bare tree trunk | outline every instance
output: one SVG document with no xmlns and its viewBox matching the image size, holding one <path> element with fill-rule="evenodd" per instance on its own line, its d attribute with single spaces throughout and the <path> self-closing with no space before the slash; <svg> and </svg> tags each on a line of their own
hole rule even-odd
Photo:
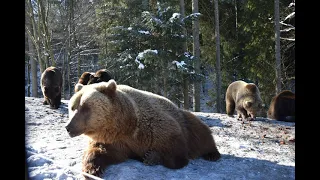
<svg viewBox="0 0 320 180">
<path fill-rule="evenodd" d="M 237 4 L 237 0 L 234 0 L 235 14 L 235 27 L 236 35 L 236 39 L 238 39 L 238 27 L 237 29 L 238 25 L 238 19 Z"/>
<path fill-rule="evenodd" d="M 81 58 L 80 53 L 79 51 L 77 58 L 78 58 L 78 62 L 77 69 L 78 70 L 77 77 L 80 77 L 82 73 L 81 72 Z"/>
<path fill-rule="evenodd" d="M 71 64 L 70 66 L 71 60 L 71 45 L 70 30 L 70 25 L 68 29 L 69 29 L 68 33 L 69 31 L 69 39 L 67 45 L 68 43 L 67 48 L 67 76 L 68 96 L 69 94 L 68 98 L 68 100 L 70 96 L 71 98 L 71 80 L 70 76 L 71 70 Z"/>
<path fill-rule="evenodd" d="M 279 16 L 279 0 L 276 0 L 274 1 L 275 5 L 275 21 L 274 19 L 275 25 L 275 46 L 276 70 L 276 92 L 277 94 L 280 93 L 281 89 L 281 62 L 280 45 L 280 33 Z"/>
<path fill-rule="evenodd" d="M 72 45 L 71 38 L 73 31 L 72 33 L 73 27 L 73 0 L 70 0 L 69 9 L 69 19 L 68 30 L 68 34 L 67 39 L 68 37 L 67 50 L 67 74 L 68 92 L 68 100 L 71 96 L 71 92 L 72 94 L 71 87 L 71 54 L 71 49 Z"/>
<path fill-rule="evenodd" d="M 35 60 L 32 56 L 28 56 L 30 57 L 31 64 L 31 68 L 32 78 L 31 77 L 32 83 L 31 81 L 32 87 L 32 97 L 38 97 L 38 91 L 37 70 L 37 64 Z M 32 43 L 29 37 L 28 40 L 29 52 L 34 52 L 33 44 Z"/>
<path fill-rule="evenodd" d="M 42 0 L 40 0 L 38 1 L 39 13 L 40 17 L 42 24 L 41 22 L 42 28 L 43 39 L 46 55 L 45 54 L 46 60 L 46 62 L 47 66 L 51 66 L 50 65 L 49 61 L 48 56 L 50 57 L 52 66 L 56 66 L 56 61 L 55 63 L 54 55 L 52 49 L 50 45 L 51 39 L 51 37 L 49 33 L 47 24 L 46 11 Z M 49 8 L 49 4 L 48 2 L 47 8 Z"/>
<path fill-rule="evenodd" d="M 194 64 L 195 72 L 196 74 L 200 74 L 200 52 L 199 33 L 199 21 L 197 17 L 193 22 L 193 46 Z M 193 108 L 195 112 L 199 112 L 200 110 L 200 96 L 201 80 L 196 79 L 198 80 L 194 81 L 194 98 L 193 102 L 194 104 Z M 192 12 L 194 13 L 198 13 L 198 0 L 192 0 Z"/>
<path fill-rule="evenodd" d="M 219 15 L 218 4 L 218 0 L 214 0 L 214 4 L 215 20 L 215 27 L 216 45 L 216 75 L 217 81 L 216 85 L 218 86 L 216 87 L 217 93 L 217 101 L 216 108 L 218 113 L 221 113 L 221 76 L 220 59 L 220 42 L 219 25 Z"/>
<path fill-rule="evenodd" d="M 183 103 L 184 101 L 183 108 L 185 109 L 189 109 L 190 105 L 189 104 L 189 81 L 188 76 L 187 74 L 183 74 L 183 94 L 184 98 Z M 184 18 L 185 16 L 185 5 L 184 0 L 180 0 L 180 13 L 182 17 L 180 18 Z M 184 44 L 183 42 L 182 48 L 183 52 L 186 52 L 187 50 L 187 44 L 186 40 Z M 184 25 L 183 30 L 183 34 L 185 38 L 186 36 L 186 30 Z"/>
<path fill-rule="evenodd" d="M 32 40 L 34 46 L 37 52 L 38 62 L 40 66 L 40 72 L 43 72 L 45 69 L 45 64 L 42 59 L 41 56 L 40 43 L 40 39 L 39 35 L 40 31 L 39 26 L 40 28 L 40 23 L 38 20 L 38 28 L 36 27 L 36 23 L 34 17 L 34 8 L 32 7 L 31 0 L 27 0 L 29 1 L 26 1 L 27 5 L 27 12 L 26 12 L 28 15 L 29 16 L 31 25 L 28 25 L 26 22 L 26 32 L 28 33 L 28 37 Z"/>
<path fill-rule="evenodd" d="M 26 74 L 27 78 L 27 82 L 25 82 L 25 85 L 27 85 L 27 97 L 30 97 L 30 61 L 32 57 L 31 58 L 30 48 L 30 44 L 32 44 L 30 38 L 26 37 L 28 39 L 26 39 L 28 43 L 28 49 L 29 55 L 27 59 L 27 62 L 25 62 L 27 70 L 27 76 Z"/>
<path fill-rule="evenodd" d="M 68 99 L 66 98 L 65 87 L 65 81 L 66 83 L 65 79 L 66 75 L 65 71 L 66 73 L 65 60 L 67 55 L 66 54 L 66 50 L 64 50 L 63 55 L 62 66 L 61 70 L 62 76 L 62 88 L 61 95 L 64 99 Z"/>
<path fill-rule="evenodd" d="M 30 59 L 28 59 L 27 68 L 27 96 L 30 97 L 31 96 L 30 89 L 31 89 L 30 86 L 31 81 L 30 74 L 31 76 L 30 71 Z"/>
</svg>

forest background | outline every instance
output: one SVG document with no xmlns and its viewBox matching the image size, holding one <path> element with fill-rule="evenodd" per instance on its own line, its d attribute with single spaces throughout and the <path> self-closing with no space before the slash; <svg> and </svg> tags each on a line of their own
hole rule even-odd
<svg viewBox="0 0 320 180">
<path fill-rule="evenodd" d="M 203 88 L 205 83 L 209 81 L 213 84 L 213 88 L 209 90 L 210 99 L 206 102 L 206 106 L 212 107 L 216 112 L 221 113 L 225 112 L 225 90 L 230 83 L 236 80 L 242 80 L 255 83 L 259 88 L 267 110 L 272 97 L 279 92 L 286 89 L 295 92 L 295 0 L 289 0 L 185 0 L 74 0 L 25 0 L 25 74 L 26 96 L 42 97 L 39 79 L 42 72 L 49 66 L 57 66 L 63 74 L 63 85 L 62 98 L 67 100 L 74 94 L 74 87 L 82 73 L 86 71 L 93 72 L 103 68 L 110 70 L 118 84 L 126 84 L 136 88 L 153 92 L 167 97 L 179 106 L 187 109 L 191 108 L 195 111 L 200 111 L 200 92 Z"/>
</svg>

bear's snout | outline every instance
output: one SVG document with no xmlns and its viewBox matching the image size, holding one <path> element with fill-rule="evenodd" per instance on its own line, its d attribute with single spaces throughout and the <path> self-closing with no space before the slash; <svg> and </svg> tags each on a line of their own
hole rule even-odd
<svg viewBox="0 0 320 180">
<path fill-rule="evenodd" d="M 73 138 L 70 126 L 70 124 L 69 124 L 66 126 L 65 127 L 67 131 L 71 138 L 72 136 Z"/>
<path fill-rule="evenodd" d="M 80 132 L 77 132 L 75 128 L 69 123 L 66 127 L 65 125 L 65 127 L 70 137 L 75 137 L 81 134 Z"/>
<path fill-rule="evenodd" d="M 65 126 L 66 129 L 68 133 L 70 132 L 70 128 L 68 124 L 67 126 Z"/>
</svg>

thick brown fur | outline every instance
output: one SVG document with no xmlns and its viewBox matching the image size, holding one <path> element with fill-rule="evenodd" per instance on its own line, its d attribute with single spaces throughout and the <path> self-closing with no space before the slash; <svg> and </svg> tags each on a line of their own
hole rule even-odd
<svg viewBox="0 0 320 180">
<path fill-rule="evenodd" d="M 268 118 L 278 120 L 280 121 L 295 122 L 295 95 L 292 91 L 288 90 L 283 90 L 283 91 L 278 94 L 279 95 L 274 96 L 272 100 L 271 101 L 267 114 Z"/>
<path fill-rule="evenodd" d="M 226 112 L 228 115 L 233 117 L 235 111 L 236 111 L 238 116 L 237 119 L 240 120 L 252 120 L 256 118 L 256 116 L 262 114 L 264 105 L 260 96 L 260 92 L 257 86 L 253 83 L 247 83 L 243 81 L 239 80 L 239 81 L 232 82 L 227 88 L 225 100 L 226 100 Z"/>
<path fill-rule="evenodd" d="M 62 75 L 60 71 L 55 67 L 51 67 L 53 66 L 49 67 L 42 73 L 40 81 L 42 83 L 40 84 L 44 99 L 43 105 L 44 104 L 45 105 L 49 104 L 51 109 L 58 109 L 61 103 L 61 99 L 62 81 Z"/>
<path fill-rule="evenodd" d="M 76 85 L 75 86 L 74 91 L 77 92 L 84 86 L 82 85 L 87 85 L 90 79 L 90 77 L 93 77 L 94 75 L 94 73 L 92 72 L 84 72 L 80 77 Z"/>
<path fill-rule="evenodd" d="M 90 78 L 87 84 L 92 84 L 102 82 L 107 82 L 111 79 L 113 79 L 111 72 L 106 69 L 102 69 L 98 70 L 97 72 L 95 72 L 94 76 L 90 76 Z"/>
<path fill-rule="evenodd" d="M 66 128 L 71 138 L 83 134 L 87 136 L 91 139 L 88 147 L 84 154 L 82 162 L 83 163 L 82 170 L 93 175 L 100 176 L 108 165 L 122 162 L 129 158 L 135 159 L 139 160 L 148 165 L 160 164 L 166 167 L 174 169 L 178 169 L 187 165 L 190 159 L 201 157 L 207 160 L 214 161 L 218 160 L 221 156 L 217 148 L 209 127 L 205 124 L 196 116 L 190 112 L 179 108 L 166 98 L 149 92 L 140 90 L 124 85 L 117 85 L 115 81 L 112 79 L 107 82 L 102 82 L 84 86 L 81 90 L 72 96 L 69 102 L 69 121 Z"/>
</svg>

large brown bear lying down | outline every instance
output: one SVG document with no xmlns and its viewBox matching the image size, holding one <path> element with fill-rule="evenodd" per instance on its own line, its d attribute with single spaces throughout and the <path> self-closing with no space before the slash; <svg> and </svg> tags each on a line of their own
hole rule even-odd
<svg viewBox="0 0 320 180">
<path fill-rule="evenodd" d="M 62 75 L 60 71 L 55 67 L 51 67 L 53 66 L 49 67 L 41 74 L 41 78 L 40 80 L 41 84 L 40 84 L 44 99 L 43 105 L 44 104 L 45 105 L 49 104 L 51 109 L 58 109 L 61 103 L 61 99 L 62 81 Z"/>
<path fill-rule="evenodd" d="M 271 101 L 267 114 L 268 118 L 278 120 L 280 121 L 295 122 L 295 95 L 292 91 L 288 90 L 284 90 L 274 97 L 273 98 Z"/>
<path fill-rule="evenodd" d="M 166 98 L 152 93 L 140 90 L 124 85 L 117 85 L 113 79 L 107 82 L 102 82 L 84 86 L 81 90 L 72 96 L 69 102 L 68 108 L 69 112 L 69 121 L 65 127 L 71 137 L 75 137 L 83 134 L 87 136 L 91 139 L 88 147 L 84 154 L 82 163 L 82 170 L 87 173 L 98 176 L 100 176 L 108 165 L 122 162 L 129 158 L 139 160 L 148 165 L 161 164 L 166 167 L 174 169 L 182 168 L 187 165 L 190 159 L 201 157 L 212 162 L 218 160 L 221 156 L 216 146 L 214 139 L 208 126 L 192 113 L 179 108 Z"/>
<path fill-rule="evenodd" d="M 247 83 L 243 81 L 239 80 L 240 81 L 235 81 L 230 84 L 227 89 L 226 94 L 225 101 L 226 99 L 226 112 L 228 115 L 233 117 L 235 110 L 236 110 L 238 115 L 237 119 L 240 120 L 252 120 L 256 118 L 256 116 L 262 114 L 264 105 L 260 96 L 260 92 L 257 86 L 253 83 Z"/>
</svg>

